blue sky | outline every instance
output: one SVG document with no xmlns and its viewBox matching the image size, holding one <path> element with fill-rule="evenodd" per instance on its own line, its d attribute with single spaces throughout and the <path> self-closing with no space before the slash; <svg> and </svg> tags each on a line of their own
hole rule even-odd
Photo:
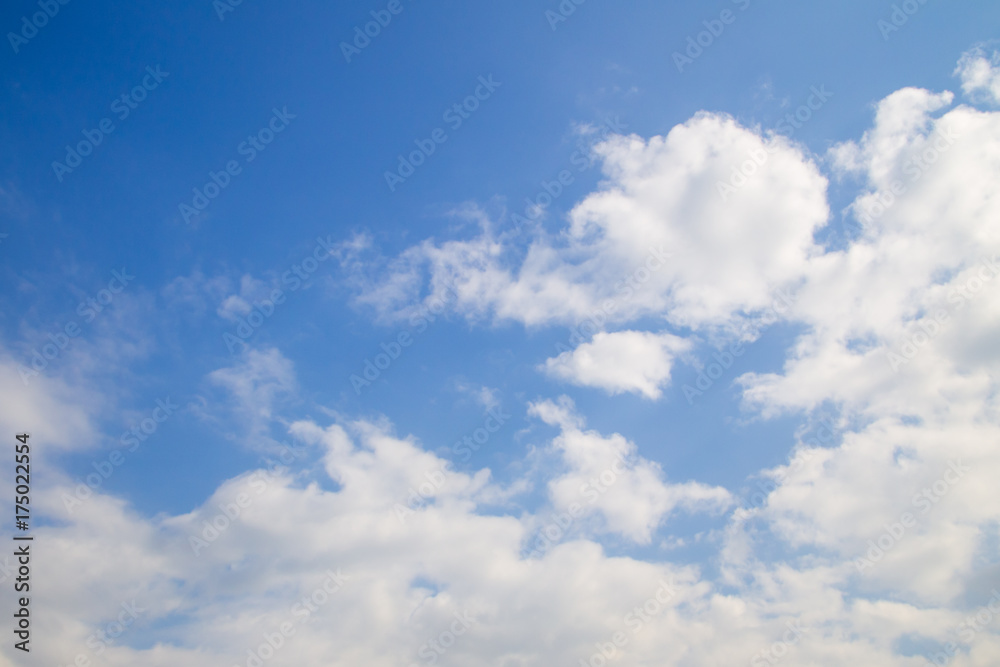
<svg viewBox="0 0 1000 667">
<path fill-rule="evenodd" d="M 984 605 L 1000 579 L 994 552 L 999 511 L 982 481 L 958 482 L 933 516 L 868 573 L 856 556 L 909 506 L 912 488 L 935 481 L 960 453 L 982 473 L 1000 466 L 995 450 L 997 292 L 967 286 L 997 249 L 996 199 L 1000 8 L 994 3 L 676 3 L 536 2 L 458 7 L 418 2 L 270 5 L 252 0 L 124 5 L 11 3 L 0 12 L 6 38 L 0 105 L 0 362 L 4 428 L 37 438 L 36 537 L 62 549 L 39 559 L 38 578 L 56 583 L 68 559 L 81 563 L 70 593 L 39 592 L 37 659 L 67 665 L 80 653 L 115 664 L 246 664 L 248 650 L 335 561 L 355 579 L 268 663 L 432 664 L 518 666 L 585 661 L 615 630 L 620 608 L 665 576 L 683 589 L 675 610 L 650 621 L 682 651 L 645 639 L 617 647 L 620 663 L 692 665 L 751 662 L 782 640 L 796 664 L 920 665 L 941 650 L 955 666 L 989 664 L 1000 652 L 994 629 L 947 652 L 952 617 Z M 268 491 L 203 554 L 189 546 L 237 485 L 270 468 Z M 618 454 L 627 469 L 544 553 L 531 553 L 539 535 Z M 86 639 L 137 594 L 151 609 L 99 655 Z M 420 649 L 446 616 L 469 607 L 480 621 L 453 650 Z M 447 480 L 401 521 L 397 506 L 448 462 Z M 123 448 L 124 461 L 72 507 L 64 499 Z M 473 539 L 498 560 L 449 576 L 449 563 L 486 557 L 454 545 Z M 133 562 L 113 585 L 101 553 L 125 550 Z M 467 461 L 455 445 L 508 414 Z M 516 617 L 543 614 L 555 638 L 542 642 Z M 920 330 L 931 341 L 913 361 L 892 356 Z M 322 635 L 354 607 L 365 631 Z M 570 583 L 585 577 L 597 584 L 584 613 Z M 283 531 L 325 535 L 335 525 L 343 543 L 312 537 L 297 547 Z M 811 625 L 807 639 L 781 640 L 787 622 Z M 538 601 L 525 591 L 551 578 L 551 596 Z M 23 23 L 46 6 L 52 15 L 34 32 Z M 0 661 L 35 665 L 5 644 Z M 104 592 L 110 606 L 83 601 L 87 590 Z M 933 326 L 941 307 L 961 326 Z M 888 197 L 873 225 L 861 215 Z M 840 600 L 837 612 L 809 596 Z M 267 463 L 296 452 L 278 472 Z M 766 500 L 750 498 L 771 477 Z M 421 165 L 399 171 L 415 150 Z"/>
</svg>

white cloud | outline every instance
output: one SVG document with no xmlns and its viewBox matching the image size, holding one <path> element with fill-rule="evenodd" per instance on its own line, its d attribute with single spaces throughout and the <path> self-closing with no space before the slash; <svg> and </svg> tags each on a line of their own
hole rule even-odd
<svg viewBox="0 0 1000 667">
<path fill-rule="evenodd" d="M 529 522 L 475 511 L 488 496 L 488 471 L 470 475 L 452 472 L 436 497 L 401 523 L 393 509 L 422 478 L 424 469 L 440 469 L 446 462 L 419 448 L 414 440 L 394 437 L 385 426 L 361 422 L 324 428 L 307 421 L 294 425 L 293 434 L 326 449 L 325 467 L 340 487 L 336 492 L 299 484 L 293 471 L 249 472 L 226 482 L 200 507 L 187 514 L 144 519 L 129 512 L 124 503 L 99 493 L 71 514 L 56 501 L 44 507 L 60 523 L 38 534 L 55 549 L 39 552 L 34 567 L 49 573 L 50 583 L 32 601 L 47 612 L 38 619 L 37 631 L 52 638 L 36 648 L 41 660 L 64 663 L 81 653 L 95 659 L 86 637 L 115 618 L 123 601 L 143 609 L 137 622 L 99 657 L 110 665 L 182 663 L 192 665 L 245 664 L 248 650 L 255 650 L 284 622 L 292 622 L 296 631 L 267 664 L 338 664 L 399 665 L 425 661 L 419 651 L 451 626 L 455 613 L 471 617 L 473 626 L 449 648 L 441 664 L 492 665 L 497 660 L 534 663 L 590 654 L 594 638 L 622 630 L 622 616 L 672 581 L 677 590 L 649 623 L 666 631 L 678 620 L 674 606 L 701 604 L 707 593 L 694 569 L 606 557 L 595 543 L 575 542 L 555 548 L 542 559 L 526 560 L 519 555 Z M 347 577 L 340 591 L 323 597 L 306 619 L 304 606 L 292 607 L 320 587 L 330 569 Z M 57 568 L 57 559 L 72 549 L 75 569 Z M 546 638 L 530 630 L 545 622 L 555 635 Z M 640 651 L 659 651 L 662 639 Z M 121 548 L 121 534 L 129 535 L 128 548 Z M 145 643 L 155 627 L 156 643 Z M 44 497 L 59 498 L 58 487 Z"/>
<path fill-rule="evenodd" d="M 548 374 L 576 385 L 601 388 L 611 394 L 627 392 L 638 393 L 649 399 L 656 399 L 661 396 L 663 387 L 669 384 L 672 366 L 676 355 L 692 348 L 688 341 L 671 334 L 658 334 L 636 331 L 622 331 L 613 333 L 596 333 L 591 342 L 582 344 L 572 351 L 564 352 L 557 357 L 548 359 L 543 367 Z"/>
<path fill-rule="evenodd" d="M 888 595 L 915 605 L 946 608 L 962 599 L 976 599 L 984 577 L 997 585 L 993 562 L 982 560 L 994 538 L 1000 507 L 988 485 L 1000 472 L 997 379 L 1000 359 L 995 343 L 1000 335 L 1000 237 L 1000 201 L 995 183 L 1000 182 L 1000 114 L 961 106 L 950 108 L 952 94 L 905 88 L 879 103 L 874 126 L 862 139 L 833 149 L 835 168 L 854 171 L 866 179 L 868 188 L 849 209 L 858 220 L 868 216 L 861 234 L 845 248 L 812 260 L 791 317 L 805 327 L 780 372 L 743 375 L 745 406 L 766 416 L 811 411 L 822 405 L 838 406 L 846 422 L 858 424 L 839 447 L 816 450 L 809 463 L 785 474 L 756 516 L 766 530 L 759 539 L 779 539 L 794 548 L 816 551 L 844 570 L 844 577 L 869 596 Z M 913 514 L 916 523 L 895 537 L 903 513 Z M 932 636 L 942 635 L 915 616 L 909 621 Z M 744 546 L 732 552 L 737 561 L 754 552 Z M 955 465 L 970 467 L 956 482 Z M 882 539 L 885 554 L 870 546 Z"/>
<path fill-rule="evenodd" d="M 978 48 L 966 52 L 960 60 L 954 74 L 961 78 L 963 93 L 975 100 L 981 100 L 1000 105 L 1000 52 L 993 51 L 991 57 L 987 57 L 984 49 Z"/>
<path fill-rule="evenodd" d="M 571 213 L 569 235 L 580 242 L 592 238 L 602 239 L 601 251 L 633 257 L 642 255 L 645 247 L 663 245 L 675 253 L 665 270 L 652 276 L 657 298 L 649 300 L 650 311 L 663 313 L 671 322 L 696 327 L 727 322 L 736 313 L 765 308 L 777 288 L 794 285 L 802 275 L 807 259 L 818 252 L 811 235 L 827 221 L 828 211 L 824 195 L 826 181 L 807 157 L 779 136 L 765 139 L 725 116 L 701 114 L 674 129 L 665 137 L 654 137 L 645 142 L 637 137 L 615 137 L 598 147 L 607 181 L 600 191 L 585 198 Z M 754 152 L 769 155 L 758 171 L 724 202 L 718 195 L 718 182 L 726 181 Z"/>
<path fill-rule="evenodd" d="M 11 439 L 16 434 L 29 432 L 38 443 L 45 443 L 46 449 L 74 450 L 85 449 L 94 445 L 98 439 L 98 433 L 94 419 L 100 405 L 99 399 L 91 392 L 85 392 L 58 377 L 50 377 L 43 373 L 31 375 L 30 361 L 26 366 L 8 355 L 0 348 L 0 418 L 0 427 Z"/>
<path fill-rule="evenodd" d="M 229 395 L 239 422 L 247 429 L 240 437 L 248 438 L 257 445 L 269 444 L 266 433 L 277 409 L 295 398 L 298 386 L 293 365 L 280 351 L 274 348 L 263 350 L 249 348 L 235 361 L 233 365 L 215 370 L 208 374 L 207 378 L 211 384 L 223 388 Z"/>
<path fill-rule="evenodd" d="M 723 115 L 702 113 L 662 137 L 612 136 L 597 146 L 606 181 L 570 211 L 568 225 L 559 235 L 536 234 L 522 254 L 515 251 L 482 213 L 479 234 L 469 239 L 419 243 L 387 263 L 385 275 L 374 279 L 354 273 L 351 280 L 362 289 L 357 300 L 386 314 L 409 318 L 416 307 L 438 301 L 471 319 L 514 320 L 530 326 L 575 322 L 613 303 L 609 322 L 627 322 L 649 314 L 695 328 L 731 324 L 734 317 L 768 307 L 776 289 L 794 286 L 803 275 L 809 259 L 821 251 L 813 242 L 813 233 L 827 222 L 826 181 L 814 163 L 797 147 L 779 136 L 764 138 Z M 759 170 L 723 202 L 717 188 L 754 154 L 767 156 Z"/>
<path fill-rule="evenodd" d="M 548 485 L 553 505 L 564 513 L 574 505 L 582 507 L 582 515 L 599 514 L 603 521 L 602 531 L 616 533 L 636 542 L 648 545 L 654 532 L 671 513 L 678 509 L 719 513 L 731 505 L 732 499 L 728 491 L 691 481 L 680 484 L 666 482 L 659 465 L 638 455 L 636 446 L 617 433 L 607 437 L 591 430 L 584 430 L 584 420 L 575 413 L 575 406 L 566 396 L 557 402 L 542 401 L 531 406 L 529 411 L 544 421 L 561 429 L 552 446 L 559 454 L 568 471 L 551 480 Z"/>
<path fill-rule="evenodd" d="M 140 608 L 138 620 L 99 656 L 107 665 L 240 665 L 286 622 L 295 630 L 264 664 L 364 664 L 376 667 L 425 663 L 435 643 L 451 645 L 435 662 L 480 667 L 551 664 L 588 660 L 596 645 L 621 632 L 629 639 L 620 664 L 745 664 L 786 635 L 789 622 L 802 631 L 787 656 L 797 664 L 841 664 L 848 659 L 884 667 L 900 664 L 892 645 L 901 634 L 919 632 L 943 638 L 962 616 L 945 608 L 885 600 L 848 599 L 843 591 L 848 576 L 843 569 L 819 564 L 750 566 L 743 581 L 723 589 L 697 568 L 609 555 L 584 535 L 556 546 L 538 558 L 523 558 L 523 547 L 538 517 L 498 515 L 483 504 L 488 495 L 484 474 L 452 474 L 438 495 L 401 523 L 392 508 L 425 472 L 446 465 L 411 438 L 396 438 L 387 426 L 361 422 L 327 427 L 299 421 L 292 434 L 325 449 L 324 466 L 339 487 L 335 492 L 300 479 L 296 471 L 252 471 L 226 482 L 200 507 L 180 516 L 138 517 L 122 502 L 100 493 L 71 514 L 61 506 L 58 486 L 38 497 L 53 499 L 41 509 L 58 521 L 35 532 L 50 548 L 37 552 L 33 565 L 48 578 L 31 603 L 41 610 L 34 629 L 50 639 L 34 648 L 40 661 L 65 664 L 79 654 L 97 659 L 87 638 L 117 618 L 123 603 Z M 642 537 L 644 526 L 627 512 L 659 512 L 658 503 L 704 502 L 684 484 L 666 497 L 655 465 L 638 458 L 620 484 L 624 496 L 601 504 L 601 512 L 621 530 Z M 557 445 L 578 474 L 590 473 L 592 462 L 634 451 L 623 438 L 580 431 L 570 403 L 537 404 L 536 411 L 564 428 Z M 458 613 L 471 619 L 467 633 L 439 641 Z M 345 579 L 338 590 L 313 597 L 332 571 Z M 58 567 L 66 552 L 73 552 L 74 568 Z M 192 535 L 208 544 L 194 554 Z M 976 647 L 983 652 L 991 640 L 986 636 Z"/>
<path fill-rule="evenodd" d="M 1000 216 L 1000 202 L 995 185 L 998 175 L 1000 115 L 959 106 L 938 117 L 931 115 L 949 103 L 952 96 L 907 88 L 891 95 L 879 104 L 874 128 L 858 143 L 834 148 L 837 164 L 858 170 L 868 179 L 869 191 L 859 196 L 851 208 L 857 218 L 870 217 L 863 234 L 843 250 L 831 252 L 812 260 L 791 317 L 807 326 L 807 331 L 792 349 L 783 374 L 748 375 L 743 378 L 748 402 L 769 414 L 785 409 L 810 409 L 829 399 L 874 416 L 924 414 L 941 406 L 944 394 L 967 401 L 987 388 L 989 380 L 982 367 L 972 368 L 968 353 L 959 351 L 958 340 L 985 340 L 997 327 L 989 318 L 1000 292 L 990 287 L 1000 282 L 974 278 L 1000 253 L 1000 229 L 992 222 Z M 979 361 L 991 360 L 996 356 L 978 343 Z M 916 340 L 920 350 L 910 361 L 908 341 Z M 976 327 L 959 332 L 954 325 L 958 319 Z M 957 373 L 953 365 L 960 357 L 969 372 Z M 941 326 L 934 323 L 937 314 L 945 321 Z M 928 339 L 924 330 L 939 330 Z"/>
</svg>

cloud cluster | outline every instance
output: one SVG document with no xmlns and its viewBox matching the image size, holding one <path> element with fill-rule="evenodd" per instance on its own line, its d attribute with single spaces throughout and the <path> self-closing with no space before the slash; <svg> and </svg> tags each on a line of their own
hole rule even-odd
<svg viewBox="0 0 1000 667">
<path fill-rule="evenodd" d="M 596 432 L 569 399 L 537 400 L 529 414 L 559 431 L 543 448 L 558 464 L 542 472 L 542 499 L 529 502 L 525 479 L 504 487 L 488 469 L 461 472 L 386 421 L 293 420 L 288 435 L 321 454 L 315 464 L 246 472 L 222 483 L 209 499 L 185 514 L 142 517 L 120 499 L 99 492 L 72 513 L 57 500 L 73 483 L 56 474 L 38 496 L 48 524 L 37 529 L 40 589 L 36 597 L 40 660 L 69 665 L 79 654 L 113 665 L 430 665 L 513 667 L 586 662 L 598 651 L 624 665 L 768 664 L 914 666 L 952 641 L 955 667 L 996 664 L 1000 637 L 988 623 L 970 636 L 959 630 L 1000 584 L 996 549 L 1000 519 L 1000 390 L 1000 265 L 1000 114 L 954 103 L 953 94 L 906 88 L 880 101 L 871 130 L 816 159 L 796 145 L 715 114 L 700 114 L 661 137 L 613 136 L 599 146 L 606 181 L 571 210 L 562 235 L 537 234 L 520 247 L 483 218 L 473 239 L 422 242 L 384 264 L 384 277 L 354 274 L 362 302 L 393 318 L 448 290 L 456 313 L 475 321 L 516 321 L 530 327 L 572 323 L 601 309 L 607 329 L 543 364 L 542 371 L 571 384 L 662 400 L 675 360 L 703 341 L 739 337 L 737 324 L 768 306 L 779 288 L 796 293 L 785 316 L 796 332 L 780 372 L 741 375 L 742 403 L 750 415 L 811 417 L 821 406 L 835 409 L 840 435 L 830 443 L 797 443 L 785 465 L 756 473 L 774 481 L 763 502 L 736 513 L 734 491 L 695 480 L 678 481 L 625 436 Z M 281 400 L 296 393 L 295 365 L 277 350 L 251 351 L 208 379 L 229 392 L 257 431 L 282 422 Z M 859 225 L 843 247 L 822 247 L 814 238 L 830 221 L 822 163 L 834 178 L 857 177 L 863 187 L 844 214 Z M 681 514 L 705 520 L 705 567 L 672 563 L 652 553 Z M 65 387 L 55 380 L 38 383 L 29 401 L 70 416 L 72 428 L 93 434 L 92 405 L 68 400 Z M 715 185 L 761 149 L 769 156 L 756 173 L 723 201 Z M 968 55 L 958 69 L 966 92 L 992 89 L 993 66 Z M 551 516 L 574 518 L 551 547 L 532 554 L 530 546 Z M 1 360 L 0 399 L 21 406 L 11 362 Z M 111 643 L 94 639 L 121 615 L 125 603 L 137 616 Z M 425 484 L 424 500 L 401 520 L 396 508 Z M 57 443 L 70 439 L 66 424 L 46 435 Z"/>
</svg>

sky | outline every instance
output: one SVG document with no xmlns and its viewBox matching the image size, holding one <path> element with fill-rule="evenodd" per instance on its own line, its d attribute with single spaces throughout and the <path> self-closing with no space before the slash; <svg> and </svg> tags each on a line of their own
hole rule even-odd
<svg viewBox="0 0 1000 667">
<path fill-rule="evenodd" d="M 0 434 L 12 448 L 0 475 L 0 507 L 15 515 L 15 435 L 30 435 L 30 529 L 0 526 L 3 630 L 0 665 L 254 667 L 292 665 L 527 667 L 546 665 L 985 667 L 1000 663 L 1000 291 L 1000 5 L 986 1 L 614 3 L 576 0 L 448 5 L 409 0 L 339 3 L 200 0 L 162 4 L 16 0 L 0 10 Z M 30 534 L 30 643 L 17 647 L 17 544 Z"/>
</svg>

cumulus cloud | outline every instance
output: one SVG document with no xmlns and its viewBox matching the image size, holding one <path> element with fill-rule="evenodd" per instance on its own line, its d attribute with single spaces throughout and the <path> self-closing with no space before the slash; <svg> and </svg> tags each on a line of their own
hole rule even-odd
<svg viewBox="0 0 1000 667">
<path fill-rule="evenodd" d="M 988 57 L 984 48 L 977 48 L 965 53 L 960 60 L 954 74 L 961 79 L 963 92 L 975 100 L 980 100 L 1000 104 L 1000 52 L 995 51 Z"/>
<path fill-rule="evenodd" d="M 663 387 L 669 383 L 673 363 L 676 355 L 692 348 L 690 342 L 671 334 L 658 334 L 636 331 L 622 331 L 613 333 L 597 333 L 590 342 L 579 345 L 575 350 L 564 352 L 557 357 L 548 359 L 544 365 L 545 373 L 576 385 L 601 388 L 613 395 L 625 392 L 637 393 L 652 400 L 661 397 Z"/>
<path fill-rule="evenodd" d="M 553 505 L 561 510 L 569 510 L 575 505 L 581 508 L 579 515 L 599 514 L 603 522 L 602 530 L 619 534 L 638 543 L 648 544 L 655 530 L 675 510 L 722 512 L 732 503 L 728 490 L 691 481 L 680 484 L 667 483 L 659 465 L 638 455 L 636 446 L 617 433 L 607 437 L 591 430 L 584 430 L 584 419 L 577 414 L 573 403 L 567 396 L 555 401 L 542 401 L 531 406 L 530 412 L 548 423 L 559 427 L 562 431 L 552 444 L 568 470 L 548 483 Z"/>
<path fill-rule="evenodd" d="M 780 481 L 756 513 L 763 539 L 776 538 L 796 548 L 815 550 L 843 568 L 845 577 L 868 595 L 893 595 L 916 606 L 947 606 L 978 597 L 984 582 L 999 583 L 993 561 L 982 561 L 1000 510 L 987 485 L 998 473 L 997 373 L 1000 369 L 995 342 L 1000 334 L 1000 233 L 995 222 L 1000 214 L 996 183 L 1000 176 L 1000 114 L 952 104 L 952 94 L 904 88 L 878 104 L 874 126 L 861 140 L 836 146 L 831 152 L 833 168 L 856 173 L 868 184 L 848 209 L 862 229 L 848 246 L 812 260 L 790 318 L 804 327 L 780 372 L 741 376 L 745 407 L 763 415 L 806 414 L 822 405 L 836 405 L 845 421 L 856 425 L 838 447 L 813 450 L 809 463 L 778 469 Z"/>
<path fill-rule="evenodd" d="M 791 317 L 808 328 L 791 351 L 783 374 L 749 375 L 743 378 L 748 402 L 768 413 L 785 409 L 809 409 L 828 399 L 874 415 L 926 414 L 942 404 L 944 395 L 969 399 L 987 389 L 990 381 L 984 367 L 971 368 L 968 354 L 960 352 L 955 339 L 978 340 L 996 331 L 996 321 L 989 318 L 998 296 L 994 258 L 1000 253 L 1000 232 L 992 222 L 1000 212 L 1000 203 L 995 186 L 1000 148 L 1000 115 L 960 106 L 936 116 L 951 100 L 951 95 L 908 88 L 888 96 L 878 107 L 875 125 L 860 142 L 834 147 L 835 164 L 857 170 L 870 184 L 849 208 L 864 230 L 846 249 L 829 252 L 811 262 Z M 979 361 L 991 363 L 995 355 L 980 345 Z M 956 319 L 979 325 L 959 332 L 955 326 Z M 966 372 L 957 372 L 952 363 L 963 357 Z"/>
<path fill-rule="evenodd" d="M 337 491 L 302 483 L 300 473 L 285 468 L 251 471 L 223 483 L 205 503 L 187 514 L 146 519 L 131 513 L 124 503 L 99 492 L 78 507 L 68 509 L 56 501 L 43 508 L 60 523 L 37 532 L 52 548 L 39 554 L 35 567 L 50 574 L 51 584 L 32 601 L 47 612 L 38 621 L 38 630 L 56 639 L 37 647 L 41 659 L 66 662 L 80 654 L 95 659 L 94 633 L 118 617 L 123 603 L 140 612 L 114 643 L 102 643 L 99 658 L 112 665 L 185 663 L 193 665 L 244 664 L 286 622 L 293 630 L 268 662 L 278 665 L 306 663 L 391 665 L 421 663 L 435 650 L 444 664 L 489 665 L 499 660 L 555 660 L 570 654 L 590 655 L 591 638 L 621 630 L 621 614 L 659 595 L 654 617 L 644 624 L 668 629 L 682 605 L 701 606 L 707 592 L 693 568 L 608 558 L 597 544 L 583 540 L 558 547 L 540 559 L 526 560 L 520 555 L 528 521 L 476 510 L 493 502 L 488 470 L 469 475 L 450 471 L 433 499 L 402 518 L 393 506 L 406 501 L 410 489 L 426 481 L 425 471 L 446 470 L 449 463 L 423 450 L 414 439 L 395 437 L 388 425 L 362 422 L 324 426 L 306 421 L 291 426 L 293 436 L 325 449 L 323 465 Z M 76 572 L 54 566 L 64 549 L 74 552 Z M 468 621 L 458 639 L 437 640 L 451 630 L 456 617 Z M 529 630 L 549 623 L 556 637 L 544 637 Z M 115 545 L 122 533 L 130 536 L 127 550 Z M 155 630 L 157 641 L 146 647 L 143 638 Z M 577 610 L 567 624 L 566 609 Z"/>
<path fill-rule="evenodd" d="M 532 559 L 522 554 L 535 517 L 492 512 L 487 472 L 449 474 L 437 495 L 402 518 L 394 509 L 430 471 L 446 468 L 448 463 L 423 449 L 414 438 L 396 436 L 389 425 L 360 422 L 326 425 L 304 420 L 291 427 L 292 436 L 324 449 L 322 464 L 336 490 L 306 480 L 305 472 L 282 468 L 249 471 L 223 483 L 210 498 L 187 514 L 138 517 L 121 501 L 100 492 L 71 511 L 55 500 L 40 507 L 56 522 L 35 532 L 50 547 L 39 552 L 34 563 L 50 582 L 35 595 L 37 631 L 52 639 L 36 647 L 39 660 L 65 664 L 79 654 L 111 665 L 254 664 L 252 656 L 268 655 L 267 664 L 423 664 L 433 654 L 439 663 L 477 666 L 547 664 L 590 658 L 596 642 L 622 633 L 629 639 L 621 664 L 638 665 L 678 655 L 697 664 L 745 663 L 796 631 L 788 648 L 799 662 L 831 665 L 850 658 L 881 666 L 899 664 L 892 645 L 903 632 L 942 638 L 961 616 L 946 609 L 886 600 L 850 599 L 842 592 L 849 575 L 841 568 L 820 563 L 751 565 L 743 582 L 723 587 L 696 567 L 607 554 L 593 539 L 581 534 Z M 597 471 L 601 461 L 623 454 L 628 463 L 619 498 L 601 503 L 599 511 L 625 533 L 641 539 L 646 530 L 642 517 L 654 516 L 664 504 L 721 505 L 723 493 L 694 493 L 693 485 L 665 486 L 655 465 L 638 457 L 624 438 L 584 431 L 571 403 L 564 400 L 536 404 L 535 412 L 562 429 L 555 443 L 577 475 Z M 119 617 L 124 606 L 137 612 L 113 643 L 95 641 Z M 57 567 L 65 552 L 72 552 L 76 568 Z M 550 490 L 556 498 L 569 477 L 556 478 Z M 60 487 L 39 497 L 57 499 Z"/>
<path fill-rule="evenodd" d="M 574 322 L 604 309 L 608 322 L 627 322 L 649 314 L 691 328 L 723 326 L 741 315 L 765 308 L 778 288 L 794 286 L 802 277 L 810 258 L 821 252 L 812 235 L 827 222 L 826 181 L 813 160 L 781 136 L 764 137 L 725 115 L 701 113 L 666 135 L 649 138 L 613 135 L 595 147 L 606 179 L 598 190 L 577 203 L 560 235 L 536 234 L 521 253 L 514 252 L 484 213 L 480 214 L 480 234 L 464 240 L 424 241 L 385 263 L 386 274 L 373 280 L 351 279 L 362 288 L 357 300 L 384 314 L 410 315 L 415 304 L 437 300 L 471 319 L 515 320 L 530 326 Z M 720 198 L 718 188 L 753 155 L 764 155 L 762 166 L 731 195 Z"/>
</svg>

